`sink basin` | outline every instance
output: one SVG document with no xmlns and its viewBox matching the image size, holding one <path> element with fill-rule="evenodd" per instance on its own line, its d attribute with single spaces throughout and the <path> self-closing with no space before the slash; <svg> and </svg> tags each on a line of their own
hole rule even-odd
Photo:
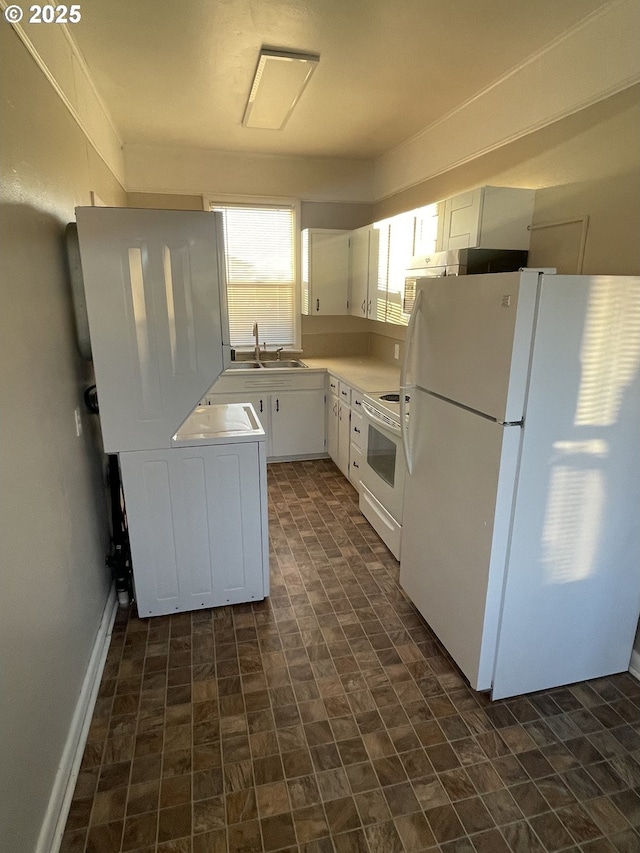
<svg viewBox="0 0 640 853">
<path fill-rule="evenodd" d="M 273 369 L 306 368 L 307 366 L 302 362 L 298 360 L 275 360 L 271 361 L 261 362 L 262 367 L 269 369 Z"/>
<path fill-rule="evenodd" d="M 277 369 L 306 368 L 307 366 L 302 362 L 293 358 L 292 360 L 271 360 L 262 362 L 254 361 L 245 361 L 243 360 L 231 362 L 226 369 L 231 370 L 262 369 L 260 368 Z"/>
</svg>

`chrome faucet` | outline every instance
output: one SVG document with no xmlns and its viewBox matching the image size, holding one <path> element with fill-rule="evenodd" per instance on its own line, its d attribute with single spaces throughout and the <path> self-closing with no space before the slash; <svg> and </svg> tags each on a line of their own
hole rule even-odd
<svg viewBox="0 0 640 853">
<path fill-rule="evenodd" d="M 258 323 L 254 322 L 252 334 L 255 336 L 255 343 L 254 354 L 256 361 L 260 361 L 261 354 L 260 349 L 259 340 L 259 336 Z"/>
<path fill-rule="evenodd" d="M 280 355 L 284 348 L 285 347 L 278 347 L 276 351 L 276 360 L 279 361 L 280 361 Z"/>
</svg>

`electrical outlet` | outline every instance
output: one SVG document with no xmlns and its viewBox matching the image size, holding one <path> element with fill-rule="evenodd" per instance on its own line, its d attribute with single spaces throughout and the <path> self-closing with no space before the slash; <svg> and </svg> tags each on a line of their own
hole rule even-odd
<svg viewBox="0 0 640 853">
<path fill-rule="evenodd" d="M 80 437 L 82 433 L 82 423 L 80 409 L 76 407 L 74 411 L 76 433 L 77 437 Z"/>
<path fill-rule="evenodd" d="M 399 344 L 396 343 L 394 346 L 394 359 L 398 360 L 399 358 L 399 353 L 400 349 Z"/>
</svg>

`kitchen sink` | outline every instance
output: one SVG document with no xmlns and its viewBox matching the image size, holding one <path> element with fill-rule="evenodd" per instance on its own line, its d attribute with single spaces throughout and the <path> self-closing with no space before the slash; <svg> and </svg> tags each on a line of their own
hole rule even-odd
<svg viewBox="0 0 640 853">
<path fill-rule="evenodd" d="M 259 369 L 263 368 L 274 369 L 306 368 L 307 366 L 301 361 L 293 359 L 294 360 L 274 360 L 262 362 L 254 361 L 235 361 L 228 365 L 227 369 L 232 370 Z"/>
<path fill-rule="evenodd" d="M 296 368 L 306 368 L 307 366 L 302 362 L 298 360 L 275 360 L 271 361 L 261 362 L 262 367 L 266 368 L 275 369 L 279 368 L 283 369 Z"/>
</svg>

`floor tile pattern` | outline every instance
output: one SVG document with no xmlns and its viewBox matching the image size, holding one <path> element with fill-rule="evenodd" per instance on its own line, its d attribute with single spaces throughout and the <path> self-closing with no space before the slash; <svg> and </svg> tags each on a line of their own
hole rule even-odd
<svg viewBox="0 0 640 853">
<path fill-rule="evenodd" d="M 495 703 L 470 690 L 398 585 L 398 565 L 358 511 L 356 492 L 329 461 L 269 465 L 269 503 L 272 587 L 265 602 L 144 620 L 123 612 L 118 616 L 61 849 L 65 853 L 433 853 L 638 853 L 640 849 L 640 685 L 626 674 Z"/>
</svg>

